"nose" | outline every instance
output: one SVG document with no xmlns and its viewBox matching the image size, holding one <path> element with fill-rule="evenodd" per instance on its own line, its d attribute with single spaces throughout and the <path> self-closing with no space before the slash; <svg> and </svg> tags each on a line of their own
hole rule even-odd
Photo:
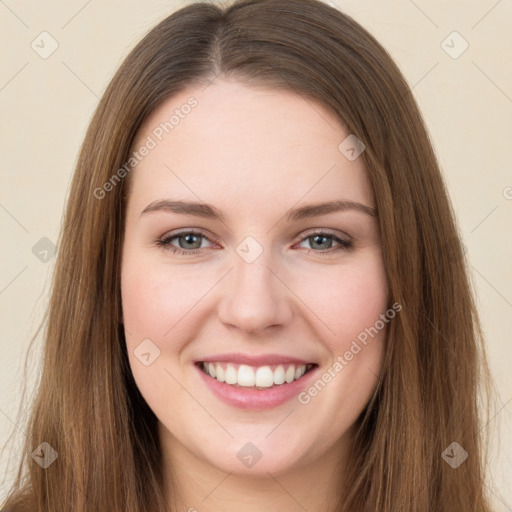
<svg viewBox="0 0 512 512">
<path fill-rule="evenodd" d="M 234 258 L 234 267 L 227 279 L 219 307 L 219 318 L 226 325 L 247 333 L 256 334 L 265 332 L 269 329 L 285 325 L 291 321 L 294 315 L 293 310 L 293 294 L 286 285 L 283 278 L 271 268 L 272 264 L 265 251 L 254 262 L 249 263 L 235 253 Z"/>
</svg>

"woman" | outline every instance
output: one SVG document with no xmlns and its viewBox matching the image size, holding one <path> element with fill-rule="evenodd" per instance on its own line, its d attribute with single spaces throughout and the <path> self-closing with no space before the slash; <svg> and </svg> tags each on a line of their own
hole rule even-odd
<svg viewBox="0 0 512 512">
<path fill-rule="evenodd" d="M 316 0 L 242 0 L 222 9 L 202 2 L 183 8 L 157 25 L 127 57 L 101 99 L 80 153 L 65 216 L 48 318 L 42 379 L 29 424 L 25 465 L 6 505 L 16 511 L 122 510 L 137 511 L 219 510 L 412 511 L 491 511 L 484 489 L 485 460 L 477 402 L 479 377 L 489 383 L 480 327 L 469 285 L 454 216 L 424 124 L 405 80 L 385 50 L 353 19 Z"/>
</svg>

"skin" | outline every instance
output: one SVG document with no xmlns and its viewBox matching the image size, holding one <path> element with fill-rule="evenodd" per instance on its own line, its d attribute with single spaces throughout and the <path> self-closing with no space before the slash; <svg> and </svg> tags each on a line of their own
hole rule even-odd
<svg viewBox="0 0 512 512">
<path fill-rule="evenodd" d="M 304 358 L 320 365 L 319 378 L 365 329 L 373 325 L 387 309 L 388 293 L 377 218 L 353 209 L 288 223 L 284 216 L 289 209 L 312 203 L 343 199 L 375 207 L 374 197 L 362 157 L 350 162 L 337 148 L 350 133 L 324 108 L 291 92 L 218 79 L 207 87 L 192 87 L 167 100 L 151 114 L 140 129 L 134 147 L 139 147 L 159 124 L 194 95 L 199 103 L 137 166 L 130 176 L 132 186 L 126 213 L 121 276 L 123 313 L 129 359 L 134 378 L 145 400 L 157 416 L 168 490 L 174 469 L 179 510 L 218 511 L 322 511 L 335 510 L 336 485 L 342 481 L 354 435 L 355 422 L 373 394 L 384 356 L 386 326 L 306 405 L 293 398 L 277 408 L 261 411 L 242 410 L 219 401 L 201 381 L 192 363 L 200 358 L 229 351 L 257 355 L 275 353 Z M 162 198 L 210 203 L 225 214 L 226 222 L 163 211 L 140 214 L 148 204 Z M 200 230 L 205 236 L 189 249 L 183 235 L 172 240 L 174 247 L 189 251 L 200 245 L 200 254 L 178 255 L 155 242 L 186 229 Z M 264 252 L 252 263 L 247 263 L 235 250 L 247 236 L 253 236 Z M 151 339 L 161 354 L 147 367 L 133 353 L 143 339 Z M 241 463 L 236 453 L 249 441 L 261 451 L 263 457 L 250 468 Z M 334 238 L 311 240 L 315 227 L 353 242 L 352 250 L 344 249 Z"/>
</svg>

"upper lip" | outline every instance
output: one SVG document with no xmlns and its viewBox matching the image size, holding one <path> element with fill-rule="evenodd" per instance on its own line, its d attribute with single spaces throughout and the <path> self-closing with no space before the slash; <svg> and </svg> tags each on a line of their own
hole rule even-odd
<svg viewBox="0 0 512 512">
<path fill-rule="evenodd" d="M 219 362 L 225 362 L 227 363 L 231 362 L 237 364 L 243 364 L 256 367 L 260 366 L 282 364 L 290 364 L 301 365 L 314 364 L 313 362 L 298 358 L 277 354 L 255 355 L 249 355 L 238 353 L 226 353 L 222 354 L 218 354 L 197 360 L 196 362 L 208 362 L 212 363 Z"/>
</svg>

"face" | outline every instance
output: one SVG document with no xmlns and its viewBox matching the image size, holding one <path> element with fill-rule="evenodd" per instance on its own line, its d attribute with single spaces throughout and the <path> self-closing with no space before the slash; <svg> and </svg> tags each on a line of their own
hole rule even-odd
<svg viewBox="0 0 512 512">
<path fill-rule="evenodd" d="M 145 400 L 158 418 L 163 443 L 169 455 L 188 452 L 206 465 L 227 472 L 256 475 L 279 474 L 320 460 L 349 442 L 351 429 L 374 392 L 383 357 L 388 316 L 386 310 L 388 296 L 377 218 L 371 214 L 375 201 L 362 158 L 350 159 L 338 147 L 349 134 L 330 112 L 294 93 L 218 80 L 207 87 L 190 88 L 164 102 L 140 128 L 134 148 L 150 147 L 131 174 L 131 191 L 127 207 L 122 262 L 122 304 L 128 354 L 133 376 Z M 293 215 L 290 211 L 313 205 L 341 201 L 364 205 L 358 209 L 349 206 L 335 211 L 307 209 Z M 201 208 L 171 203 L 201 203 Z"/>
</svg>

